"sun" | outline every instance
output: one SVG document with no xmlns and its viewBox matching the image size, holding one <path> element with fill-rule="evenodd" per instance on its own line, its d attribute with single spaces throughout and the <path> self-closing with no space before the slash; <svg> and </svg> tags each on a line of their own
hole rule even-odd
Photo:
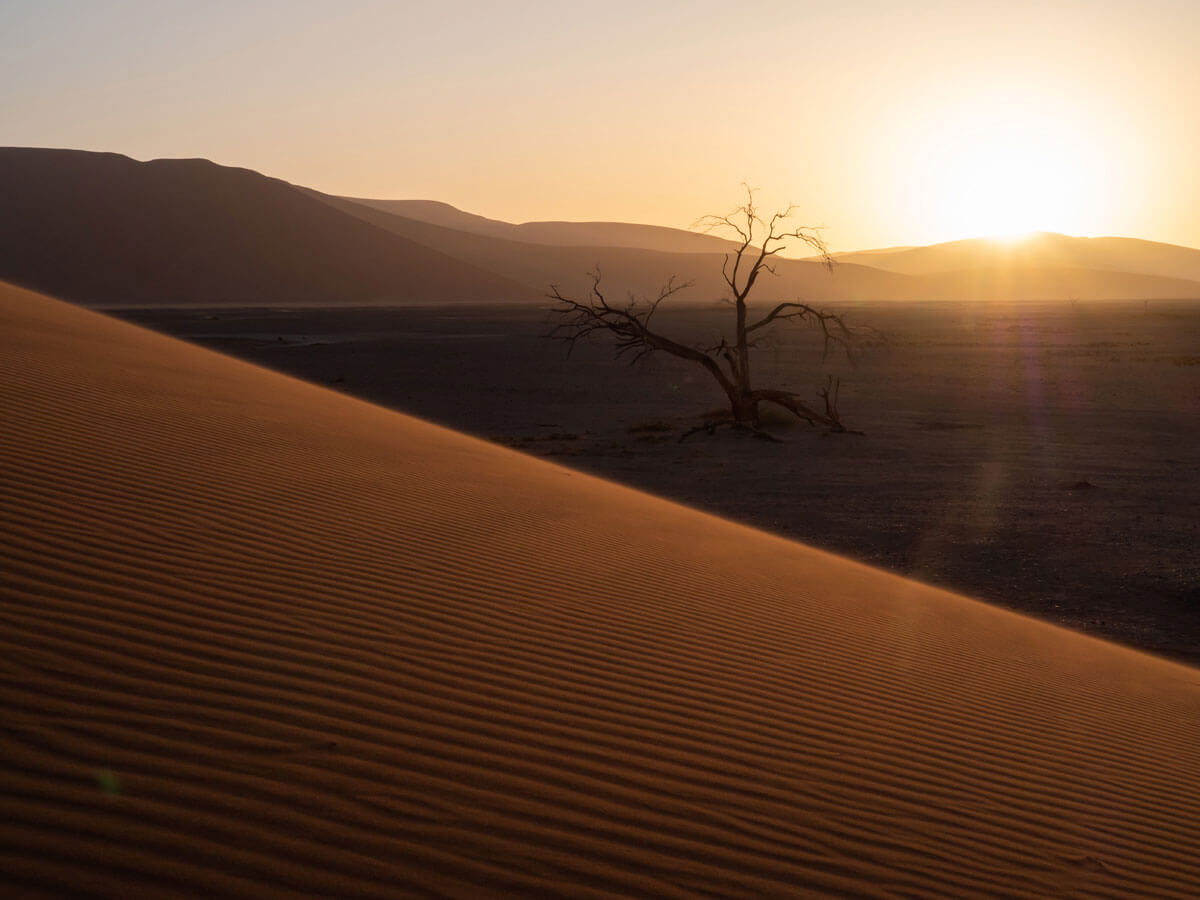
<svg viewBox="0 0 1200 900">
<path fill-rule="evenodd" d="M 940 188 L 936 195 L 942 219 L 956 231 L 966 234 L 1014 237 L 1038 230 L 1048 231 L 1061 230 L 1086 198 L 1086 180 L 1077 159 L 1058 142 L 1050 141 L 1041 129 L 1015 129 L 1010 122 L 987 129 L 975 128 L 950 143 L 942 172 Z"/>
<path fill-rule="evenodd" d="M 909 146 L 909 205 L 920 228 L 943 239 L 979 236 L 1015 239 L 1036 231 L 1055 231 L 1078 234 L 1091 232 L 1090 223 L 1104 197 L 1106 176 L 1105 141 L 1096 140 L 1074 110 L 1060 105 L 1057 109 L 1039 98 L 988 98 L 959 104 L 930 119 Z"/>
</svg>

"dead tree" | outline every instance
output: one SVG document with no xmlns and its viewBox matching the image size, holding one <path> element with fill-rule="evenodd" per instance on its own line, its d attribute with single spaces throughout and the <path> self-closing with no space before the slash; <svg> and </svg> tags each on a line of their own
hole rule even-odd
<svg viewBox="0 0 1200 900">
<path fill-rule="evenodd" d="M 659 350 L 702 366 L 720 386 L 729 402 L 729 417 L 703 425 L 683 435 L 727 425 L 765 435 L 760 426 L 760 403 L 773 403 L 805 422 L 835 432 L 847 432 L 838 408 L 839 379 L 830 376 L 818 393 L 819 407 L 800 394 L 790 391 L 752 386 L 751 353 L 772 326 L 785 321 L 803 322 L 821 331 L 825 355 L 833 348 L 850 353 L 857 337 L 841 317 L 798 300 L 778 303 L 761 317 L 751 318 L 747 299 L 763 273 L 775 274 L 775 258 L 791 244 L 801 243 L 818 252 L 827 267 L 834 265 L 818 230 L 808 227 L 786 228 L 785 222 L 795 210 L 791 206 L 765 220 L 756 211 L 753 191 L 748 188 L 746 202 L 726 216 L 707 216 L 695 224 L 705 230 L 736 233 L 737 248 L 725 256 L 721 273 L 731 295 L 721 298 L 735 309 L 733 339 L 723 336 L 711 346 L 692 345 L 673 340 L 655 329 L 653 319 L 661 304 L 692 284 L 670 280 L 651 301 L 641 301 L 631 296 L 625 304 L 611 303 L 602 290 L 599 269 L 589 272 L 593 286 L 585 297 L 566 296 L 555 285 L 548 296 L 557 302 L 554 311 L 564 318 L 553 333 L 571 345 L 598 332 L 614 338 L 617 357 L 630 356 L 632 362 Z"/>
</svg>

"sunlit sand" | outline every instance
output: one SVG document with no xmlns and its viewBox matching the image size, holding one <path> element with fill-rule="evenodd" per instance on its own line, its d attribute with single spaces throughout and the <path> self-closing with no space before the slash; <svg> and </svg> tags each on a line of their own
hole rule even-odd
<svg viewBox="0 0 1200 900">
<path fill-rule="evenodd" d="M 389 897 L 412 893 L 604 896 L 635 895 L 1191 896 L 1200 880 L 1200 747 L 1193 737 L 1200 701 L 1195 670 L 1068 632 L 582 475 L 12 287 L 2 289 L 0 342 L 0 528 L 5 546 L 3 791 L 6 883 L 46 894 L 128 896 L 315 894 Z"/>
</svg>

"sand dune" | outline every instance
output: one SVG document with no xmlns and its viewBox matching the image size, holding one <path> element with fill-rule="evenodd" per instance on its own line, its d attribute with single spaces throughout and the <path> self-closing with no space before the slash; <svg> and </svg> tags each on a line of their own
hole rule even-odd
<svg viewBox="0 0 1200 900">
<path fill-rule="evenodd" d="M 679 300 L 713 304 L 729 293 L 721 275 L 724 254 L 691 249 L 686 252 L 668 252 L 625 246 L 585 246 L 540 244 L 451 229 L 445 226 L 406 217 L 347 199 L 309 192 L 338 209 L 403 238 L 449 253 L 476 267 L 483 268 L 545 292 L 551 283 L 568 293 L 586 293 L 592 285 L 588 273 L 599 266 L 610 297 L 624 299 L 628 292 L 651 298 L 669 279 L 692 284 L 677 295 Z M 776 265 L 776 277 L 769 281 L 758 301 L 764 305 L 784 299 L 852 299 L 924 297 L 928 294 L 922 280 L 853 263 L 840 264 L 833 274 L 823 265 L 812 261 L 780 259 Z"/>
<path fill-rule="evenodd" d="M 1085 238 L 1053 233 L 1039 233 L 1017 240 L 1005 241 L 986 238 L 974 238 L 919 247 L 903 247 L 838 254 L 838 260 L 856 262 L 899 273 L 918 276 L 956 272 L 966 270 L 993 271 L 1044 269 L 1086 269 L 1095 272 L 1137 273 L 1196 282 L 1200 280 L 1200 249 L 1124 237 Z"/>
<path fill-rule="evenodd" d="M 4 741 L 0 764 L 1 887 L 6 894 L 134 896 L 410 895 L 475 896 L 1193 896 L 1200 887 L 1200 678 L 1194 670 L 1073 634 L 584 476 L 12 287 L 0 291 L 0 571 Z"/>
<path fill-rule="evenodd" d="M 980 300 L 993 301 L 1058 299 L 1101 300 L 1127 298 L 1200 299 L 1200 282 L 1151 271 L 1159 262 L 1167 272 L 1184 271 L 1189 254 L 1200 259 L 1200 251 L 1125 239 L 1088 240 L 1055 236 L 1063 239 L 1052 247 L 1090 248 L 1090 252 L 1048 252 L 1042 242 L 1022 253 L 986 240 L 963 242 L 971 252 L 958 248 L 958 244 L 840 254 L 832 272 L 812 258 L 805 260 L 781 259 L 758 301 L 763 304 L 800 297 L 816 300 Z M 478 230 L 470 231 L 395 214 L 394 209 L 406 209 L 404 202 L 368 204 L 309 191 L 312 196 L 397 236 L 453 255 L 472 265 L 528 285 L 532 291 L 554 282 L 568 292 L 585 292 L 591 285 L 586 273 L 599 265 L 612 296 L 624 297 L 626 290 L 650 297 L 671 277 L 692 284 L 678 295 L 679 300 L 710 302 L 729 293 L 721 277 L 722 255 L 699 249 L 669 253 L 626 246 L 552 246 Z M 1165 248 L 1178 254 L 1150 254 L 1142 246 Z M 915 260 L 912 273 L 890 260 Z M 1127 261 L 1131 269 L 1116 270 Z"/>
<path fill-rule="evenodd" d="M 200 159 L 139 162 L 118 154 L 30 148 L 0 148 L 0 192 L 5 208 L 0 221 L 0 278 L 86 304 L 127 305 L 305 305 L 437 304 L 450 302 L 537 301 L 542 293 L 370 225 L 319 202 L 287 183 L 248 170 L 221 166 Z"/>
<path fill-rule="evenodd" d="M 674 229 L 616 223 L 506 223 L 485 219 L 431 201 L 358 201 L 326 195 L 253 172 L 198 159 L 139 162 L 117 154 L 31 148 L 0 148 L 0 193 L 6 205 L 0 224 L 0 278 L 91 306 L 324 306 L 543 303 L 551 283 L 574 295 L 591 289 L 587 273 L 599 265 L 610 297 L 652 296 L 671 278 L 692 284 L 676 296 L 681 301 L 714 304 L 728 293 L 720 272 L 729 241 Z M 1122 239 L 1079 239 L 1050 235 L 1024 246 L 968 241 L 888 252 L 842 254 L 833 273 L 813 260 L 779 259 L 774 277 L 753 301 L 763 305 L 799 298 L 819 302 L 851 300 L 1200 298 L 1200 282 L 1182 276 L 1200 272 L 1200 250 Z"/>
<path fill-rule="evenodd" d="M 424 200 L 386 200 L 355 198 L 338 198 L 403 217 L 446 227 L 459 231 L 521 242 L 559 246 L 622 247 L 676 253 L 702 252 L 707 253 L 725 253 L 736 249 L 736 243 L 711 234 L 661 226 L 614 222 L 537 221 L 516 224 L 467 213 L 443 202 Z"/>
</svg>

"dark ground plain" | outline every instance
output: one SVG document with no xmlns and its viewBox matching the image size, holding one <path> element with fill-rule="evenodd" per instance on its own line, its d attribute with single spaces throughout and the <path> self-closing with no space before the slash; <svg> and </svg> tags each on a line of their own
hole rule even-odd
<svg viewBox="0 0 1200 900">
<path fill-rule="evenodd" d="M 562 344 L 545 339 L 553 316 L 530 308 L 215 310 L 123 310 L 123 318 L 415 415 L 888 569 L 1101 636 L 1200 665 L 1200 302 L 1141 301 L 1082 304 L 843 304 L 838 310 L 885 333 L 888 343 L 868 350 L 853 368 L 840 361 L 823 364 L 811 331 L 784 324 L 756 359 L 758 383 L 815 392 L 828 368 L 842 372 L 842 415 L 866 436 L 829 435 L 779 419 L 769 427 L 784 442 L 772 444 L 728 431 L 676 439 L 722 402 L 720 391 L 698 367 L 660 354 L 632 367 L 614 359 L 603 341 L 577 348 L 569 360 Z M 732 315 L 727 308 L 660 311 L 659 329 L 700 341 L 713 335 Z"/>
</svg>

